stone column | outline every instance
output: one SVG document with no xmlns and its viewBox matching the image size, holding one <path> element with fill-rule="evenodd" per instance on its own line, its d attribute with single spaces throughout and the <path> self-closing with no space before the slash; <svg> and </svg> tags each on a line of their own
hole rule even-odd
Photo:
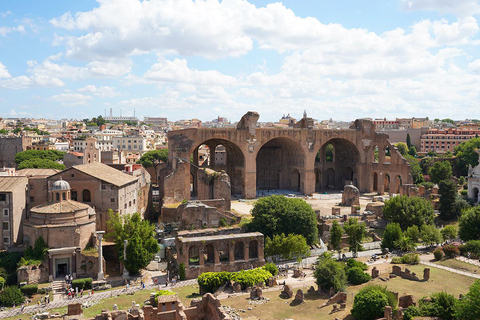
<svg viewBox="0 0 480 320">
<path fill-rule="evenodd" d="M 53 262 L 53 258 L 51 254 L 49 254 L 49 281 L 52 282 L 55 276 L 54 266 Z"/>
<path fill-rule="evenodd" d="M 306 157 L 305 158 L 304 169 L 301 174 L 300 191 L 305 194 L 309 195 L 315 192 L 315 183 L 316 179 L 315 174 L 315 159 L 316 153 L 308 149 L 304 149 Z"/>
<path fill-rule="evenodd" d="M 234 243 L 229 243 L 229 263 L 234 263 Z"/>
<path fill-rule="evenodd" d="M 105 233 L 105 231 L 99 231 L 97 232 L 98 242 L 99 240 L 98 249 L 98 273 L 97 280 L 102 280 L 104 279 L 103 264 L 103 257 L 102 242 L 103 236 Z"/>
<path fill-rule="evenodd" d="M 256 153 L 252 151 L 252 152 L 249 151 L 244 153 L 245 157 L 245 176 L 244 174 L 245 179 L 244 184 L 245 192 L 244 197 L 247 199 L 255 199 L 256 197 Z"/>
<path fill-rule="evenodd" d="M 214 246 L 214 263 L 216 264 L 220 264 L 220 255 L 218 249 L 218 247 Z"/>
<path fill-rule="evenodd" d="M 247 261 L 249 260 L 249 243 L 244 243 L 244 260 Z"/>
<path fill-rule="evenodd" d="M 205 248 L 202 246 L 200 247 L 199 245 L 199 266 L 204 266 L 204 252 Z"/>
<path fill-rule="evenodd" d="M 378 175 L 378 193 L 381 195 L 385 194 L 384 193 L 385 178 L 385 174 L 384 172 L 380 172 Z"/>
<path fill-rule="evenodd" d="M 260 260 L 264 260 L 264 239 L 262 238 L 260 239 L 258 239 L 258 259 Z"/>
</svg>

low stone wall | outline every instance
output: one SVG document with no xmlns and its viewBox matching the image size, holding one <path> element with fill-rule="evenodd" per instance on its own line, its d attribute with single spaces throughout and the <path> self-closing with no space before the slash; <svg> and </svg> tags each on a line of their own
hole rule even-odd
<svg viewBox="0 0 480 320">
<path fill-rule="evenodd" d="M 49 278 L 48 264 L 45 261 L 39 265 L 26 266 L 18 267 L 17 272 L 18 283 L 26 282 L 28 284 L 33 284 L 44 283 L 48 282 Z"/>
</svg>

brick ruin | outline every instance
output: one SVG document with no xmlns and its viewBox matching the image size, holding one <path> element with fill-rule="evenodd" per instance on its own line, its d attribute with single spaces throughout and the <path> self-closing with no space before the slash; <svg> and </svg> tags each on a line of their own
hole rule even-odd
<svg viewBox="0 0 480 320">
<path fill-rule="evenodd" d="M 190 279 L 198 277 L 202 272 L 237 271 L 259 267 L 265 265 L 264 252 L 264 235 L 258 232 L 246 233 L 240 233 L 238 228 L 217 231 L 211 230 L 208 233 L 203 230 L 193 231 L 183 231 L 179 232 L 175 240 L 175 252 L 171 253 L 173 261 L 176 265 L 174 269 L 178 270 L 178 266 L 183 263 L 186 268 L 186 279 Z"/>
<path fill-rule="evenodd" d="M 292 128 L 287 129 L 269 128 L 259 128 L 257 124 L 260 115 L 255 112 L 248 112 L 242 118 L 236 128 L 194 128 L 170 131 L 168 135 L 169 167 L 164 169 L 171 173 L 164 180 L 164 188 L 161 192 L 167 204 L 195 198 L 199 200 L 226 197 L 227 177 L 229 177 L 227 193 L 249 199 L 256 198 L 257 190 L 287 189 L 309 194 L 322 190 L 333 189 L 342 190 L 347 181 L 351 181 L 361 192 L 400 193 L 401 185 L 413 183 L 408 162 L 389 141 L 387 134 L 375 133 L 373 123 L 368 120 L 358 120 L 348 129 L 341 130 L 325 129 L 314 129 L 309 118 L 303 119 Z M 220 147 L 226 151 L 221 163 L 217 163 L 214 152 Z M 206 158 L 210 161 L 199 161 L 199 147 L 207 151 Z M 333 148 L 333 156 L 326 158 L 327 148 L 330 144 Z M 205 180 L 205 176 L 213 177 Z"/>
</svg>

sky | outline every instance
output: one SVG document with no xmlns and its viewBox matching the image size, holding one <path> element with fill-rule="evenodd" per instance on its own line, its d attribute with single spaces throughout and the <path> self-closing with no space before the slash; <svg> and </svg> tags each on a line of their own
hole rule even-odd
<svg viewBox="0 0 480 320">
<path fill-rule="evenodd" d="M 300 119 L 305 109 L 309 117 L 317 119 L 351 120 L 367 117 L 375 118 L 418 117 L 465 119 L 480 118 L 480 39 L 479 34 L 480 0 L 287 0 L 280 2 L 261 0 L 152 0 L 148 1 L 126 0 L 51 0 L 47 1 L 26 0 L 22 1 L 0 1 L 0 117 L 28 117 L 60 119 L 80 119 L 109 114 L 112 107 L 113 116 L 159 116 L 173 120 L 197 118 L 204 121 L 223 116 L 235 123 L 248 111 L 260 112 L 260 121 L 276 121 L 286 113 Z"/>
</svg>

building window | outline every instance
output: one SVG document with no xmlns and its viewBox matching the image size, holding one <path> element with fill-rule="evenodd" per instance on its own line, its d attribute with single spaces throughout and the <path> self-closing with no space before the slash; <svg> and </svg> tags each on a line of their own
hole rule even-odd
<svg viewBox="0 0 480 320">
<path fill-rule="evenodd" d="M 30 198 L 30 202 L 34 202 L 34 197 L 32 195 Z"/>
<path fill-rule="evenodd" d="M 4 217 L 8 217 L 9 215 L 9 209 L 4 209 L 3 211 L 3 215 Z"/>
<path fill-rule="evenodd" d="M 34 190 L 34 185 L 29 185 L 30 190 Z"/>
<path fill-rule="evenodd" d="M 115 198 L 111 198 L 110 200 L 113 204 L 115 202 Z"/>
<path fill-rule="evenodd" d="M 101 190 L 107 190 L 107 185 L 103 184 L 101 186 Z"/>
<path fill-rule="evenodd" d="M 88 189 L 84 189 L 82 192 L 82 201 L 85 202 L 91 202 L 91 194 L 89 190 Z"/>
<path fill-rule="evenodd" d="M 135 204 L 135 198 L 133 201 L 133 204 Z"/>
<path fill-rule="evenodd" d="M 71 190 L 71 200 L 77 201 L 77 191 L 75 190 Z"/>
<path fill-rule="evenodd" d="M 74 178 L 75 176 L 74 172 L 73 174 L 72 172 L 71 177 Z"/>
<path fill-rule="evenodd" d="M 7 231 L 9 231 L 9 222 L 3 222 L 2 225 L 2 230 Z"/>
<path fill-rule="evenodd" d="M 127 209 L 127 204 L 125 202 L 124 208 Z"/>
<path fill-rule="evenodd" d="M 0 193 L 0 201 L 6 201 L 7 197 L 8 196 L 4 193 Z"/>
<path fill-rule="evenodd" d="M 4 244 L 10 244 L 10 238 L 8 237 L 4 237 L 3 240 L 4 240 Z"/>
<path fill-rule="evenodd" d="M 131 207 L 132 203 L 133 202 L 129 201 L 129 207 Z"/>
</svg>

